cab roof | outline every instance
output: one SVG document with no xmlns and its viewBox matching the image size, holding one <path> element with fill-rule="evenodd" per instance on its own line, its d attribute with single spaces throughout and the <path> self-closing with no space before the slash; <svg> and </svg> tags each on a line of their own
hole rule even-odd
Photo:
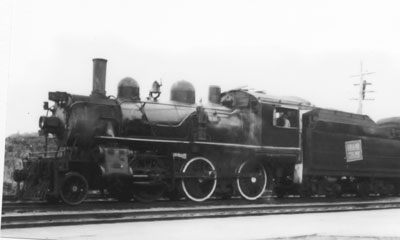
<svg viewBox="0 0 400 240">
<path fill-rule="evenodd" d="M 257 91 L 245 89 L 234 89 L 236 90 L 227 91 L 226 93 L 242 92 L 246 93 L 251 96 L 252 96 L 256 99 L 261 103 L 270 104 L 277 104 L 295 106 L 307 108 L 314 108 L 315 106 L 309 101 L 299 97 L 291 96 L 277 96 L 268 94 L 263 91 Z"/>
</svg>

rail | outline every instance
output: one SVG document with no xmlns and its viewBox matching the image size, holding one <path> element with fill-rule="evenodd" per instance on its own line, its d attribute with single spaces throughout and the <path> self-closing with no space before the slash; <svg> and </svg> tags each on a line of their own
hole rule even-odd
<svg viewBox="0 0 400 240">
<path fill-rule="evenodd" d="M 294 202 L 284 203 L 275 201 L 271 202 L 264 199 L 254 204 L 250 204 L 244 201 L 237 204 L 238 200 L 224 201 L 212 201 L 207 204 L 198 205 L 183 201 L 176 203 L 167 202 L 155 205 L 151 204 L 129 203 L 118 203 L 114 202 L 106 203 L 88 203 L 78 208 L 72 208 L 68 206 L 59 207 L 54 206 L 46 211 L 7 212 L 2 214 L 2 228 L 17 228 L 88 224 L 147 221 L 204 218 L 209 218 L 264 215 L 314 213 L 386 209 L 400 208 L 400 198 L 392 198 L 381 200 L 381 199 L 357 201 L 358 200 L 335 202 L 330 201 L 306 202 Z"/>
</svg>

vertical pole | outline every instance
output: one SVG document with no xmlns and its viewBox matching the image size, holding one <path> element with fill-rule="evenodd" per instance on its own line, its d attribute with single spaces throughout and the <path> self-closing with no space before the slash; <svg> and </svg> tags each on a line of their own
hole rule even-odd
<svg viewBox="0 0 400 240">
<path fill-rule="evenodd" d="M 297 161 L 294 166 L 293 178 L 293 182 L 299 184 L 301 184 L 303 181 L 303 152 L 302 137 L 303 127 L 302 122 L 303 112 L 301 106 L 298 110 L 298 119 L 299 133 L 298 131 L 299 146 L 298 146 L 300 150 L 299 150 L 297 158 Z"/>
<path fill-rule="evenodd" d="M 357 99 L 351 99 L 354 100 L 358 100 L 358 108 L 357 112 L 358 114 L 362 114 L 363 110 L 363 101 L 366 100 L 374 100 L 372 99 L 366 99 L 365 97 L 366 91 L 366 87 L 367 85 L 371 85 L 371 83 L 369 83 L 365 80 L 364 79 L 364 75 L 367 75 L 374 74 L 374 72 L 363 72 L 363 63 L 361 60 L 360 65 L 360 74 L 354 75 L 350 77 L 359 77 L 359 82 L 358 84 L 354 84 L 355 86 L 359 86 L 359 95 Z M 368 91 L 371 92 L 373 91 Z"/>
<path fill-rule="evenodd" d="M 363 64 L 361 60 L 360 65 L 360 80 L 359 87 L 360 85 L 359 92 L 359 104 L 357 113 L 360 114 L 362 114 L 362 110 L 363 106 L 362 107 L 363 95 Z"/>
</svg>

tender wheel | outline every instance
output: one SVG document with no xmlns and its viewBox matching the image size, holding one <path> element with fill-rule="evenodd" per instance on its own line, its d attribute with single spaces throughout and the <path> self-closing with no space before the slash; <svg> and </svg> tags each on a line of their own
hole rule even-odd
<svg viewBox="0 0 400 240">
<path fill-rule="evenodd" d="M 363 198 L 367 198 L 369 195 L 369 186 L 368 182 L 359 182 L 356 187 L 357 191 L 357 196 Z"/>
<path fill-rule="evenodd" d="M 70 205 L 77 205 L 81 203 L 86 199 L 88 191 L 88 185 L 87 181 L 81 174 L 74 172 L 68 172 L 64 177 L 61 183 L 60 188 L 60 196 L 62 200 L 66 203 Z"/>
<path fill-rule="evenodd" d="M 236 180 L 237 188 L 239 192 L 242 197 L 248 200 L 255 200 L 261 197 L 267 185 L 267 174 L 262 164 L 258 162 L 252 161 L 246 161 L 241 164 L 237 170 L 237 176 Z"/>
<path fill-rule="evenodd" d="M 197 157 L 188 161 L 184 166 L 181 172 L 183 176 L 181 184 L 182 184 L 182 189 L 185 195 L 190 199 L 197 202 L 201 202 L 207 199 L 214 193 L 217 183 L 217 176 L 215 166 L 207 159 L 203 157 Z"/>
</svg>

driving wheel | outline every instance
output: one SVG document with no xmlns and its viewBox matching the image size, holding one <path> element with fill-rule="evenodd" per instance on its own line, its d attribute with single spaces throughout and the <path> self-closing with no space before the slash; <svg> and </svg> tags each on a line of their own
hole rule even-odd
<svg viewBox="0 0 400 240">
<path fill-rule="evenodd" d="M 135 160 L 132 165 L 133 177 L 134 177 L 133 186 L 133 196 L 136 201 L 147 203 L 152 202 L 162 197 L 166 189 L 166 185 L 162 178 L 165 174 L 165 169 L 162 164 L 161 160 L 154 156 L 150 156 Z"/>
<path fill-rule="evenodd" d="M 203 157 L 196 157 L 188 161 L 184 166 L 181 171 L 182 175 L 182 179 L 181 183 L 182 185 L 182 189 L 186 197 L 194 201 L 199 202 L 204 201 L 210 197 L 214 192 L 216 187 L 217 181 L 217 175 L 215 167 L 210 160 Z"/>
<path fill-rule="evenodd" d="M 267 175 L 264 167 L 261 163 L 254 161 L 245 161 L 238 167 L 237 172 L 236 184 L 239 192 L 242 197 L 248 200 L 255 200 L 261 197 L 267 185 Z"/>
</svg>

